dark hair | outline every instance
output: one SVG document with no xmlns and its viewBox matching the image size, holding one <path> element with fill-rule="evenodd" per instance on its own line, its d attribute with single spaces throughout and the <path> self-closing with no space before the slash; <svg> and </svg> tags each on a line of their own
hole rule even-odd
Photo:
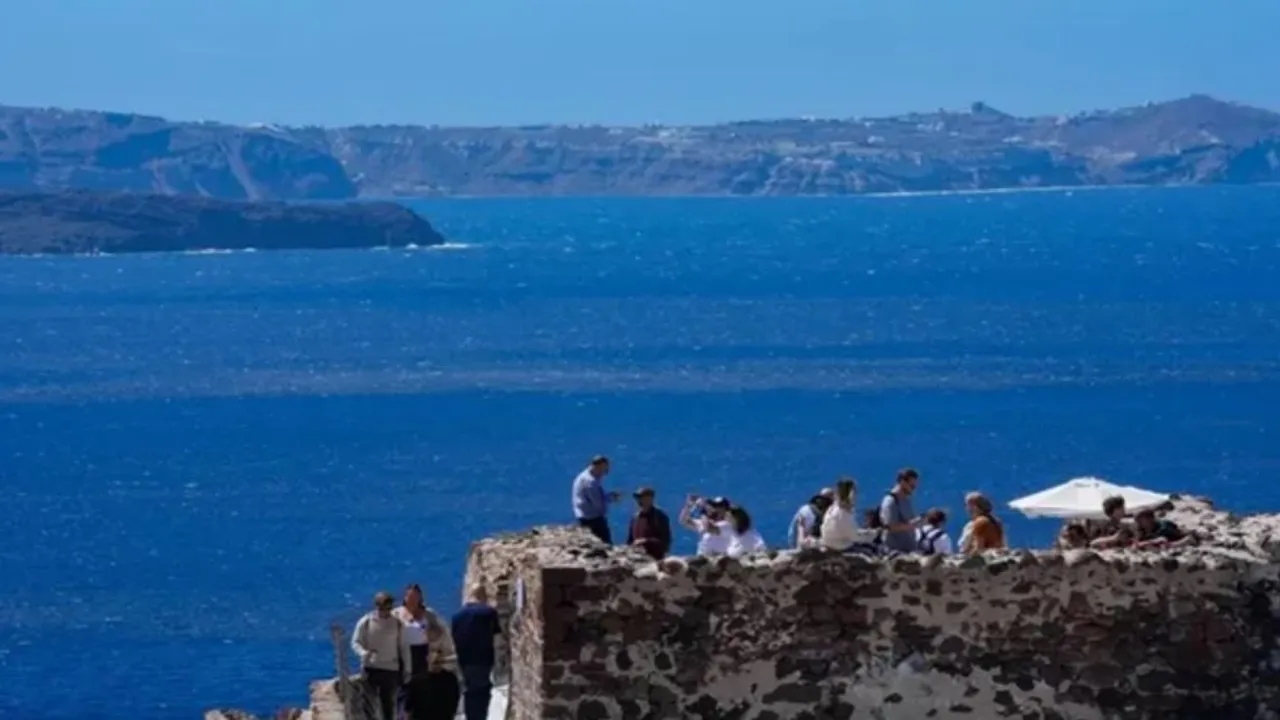
<svg viewBox="0 0 1280 720">
<path fill-rule="evenodd" d="M 752 520 L 748 512 L 740 506 L 734 506 L 729 509 L 729 513 L 735 527 L 735 530 L 739 533 L 744 533 L 752 529 Z"/>
<path fill-rule="evenodd" d="M 880 515 L 878 511 L 874 509 L 870 509 L 864 512 L 864 518 L 865 526 L 870 529 L 879 529 L 883 527 Z"/>
<path fill-rule="evenodd" d="M 373 598 L 375 607 L 380 608 L 389 607 L 394 605 L 394 599 L 391 594 L 385 591 L 380 591 L 375 594 Z"/>
<path fill-rule="evenodd" d="M 1125 499 L 1121 496 L 1112 496 L 1104 499 L 1102 506 L 1103 513 L 1109 518 L 1117 510 L 1123 510 L 1125 506 Z"/>
<path fill-rule="evenodd" d="M 1156 518 L 1155 510 L 1145 509 L 1136 513 L 1134 517 L 1135 520 L 1140 520 L 1149 519 L 1155 522 Z"/>
<path fill-rule="evenodd" d="M 404 591 L 407 592 L 412 591 L 416 591 L 421 594 L 423 593 L 421 586 L 417 583 L 410 583 L 405 586 Z"/>
<path fill-rule="evenodd" d="M 928 511 L 924 516 L 927 523 L 939 527 L 945 523 L 947 518 L 945 511 L 936 508 Z"/>
<path fill-rule="evenodd" d="M 840 478 L 836 484 L 835 489 L 836 498 L 845 501 L 850 501 L 853 497 L 856 491 L 856 482 L 852 477 L 845 476 Z"/>
<path fill-rule="evenodd" d="M 609 463 L 609 459 L 603 455 L 597 455 L 592 458 L 590 462 L 590 466 L 595 467 L 601 466 Z"/>
<path fill-rule="evenodd" d="M 1077 523 L 1068 523 L 1065 527 L 1063 533 L 1068 536 L 1075 536 L 1077 535 L 1083 538 L 1087 538 L 1088 532 L 1084 525 Z"/>
<path fill-rule="evenodd" d="M 898 471 L 897 476 L 897 482 L 901 483 L 908 481 L 919 481 L 919 472 L 913 468 L 907 467 L 909 468 L 904 468 Z"/>
</svg>

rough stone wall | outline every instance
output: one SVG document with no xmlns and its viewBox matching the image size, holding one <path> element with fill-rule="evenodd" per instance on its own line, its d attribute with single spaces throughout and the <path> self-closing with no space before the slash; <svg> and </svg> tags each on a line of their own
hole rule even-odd
<svg viewBox="0 0 1280 720">
<path fill-rule="evenodd" d="M 1208 541 L 1198 549 L 1166 552 L 1011 552 L 967 559 L 907 556 L 882 561 L 817 551 L 774 553 L 744 560 L 670 559 L 659 564 L 630 549 L 604 547 L 578 531 L 541 531 L 477 544 L 467 576 L 489 584 L 494 599 L 512 597 L 516 578 L 524 581 L 524 608 L 518 615 L 506 599 L 513 663 L 510 718 L 690 718 L 743 720 L 960 717 L 1087 718 L 1273 717 L 1280 704 L 1275 635 L 1278 627 L 1270 536 L 1275 520 L 1234 518 L 1200 503 L 1180 503 L 1170 517 L 1205 534 Z"/>
</svg>

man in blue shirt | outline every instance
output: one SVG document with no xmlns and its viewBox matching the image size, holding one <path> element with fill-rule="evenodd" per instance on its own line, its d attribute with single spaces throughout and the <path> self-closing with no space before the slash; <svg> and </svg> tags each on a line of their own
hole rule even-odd
<svg viewBox="0 0 1280 720">
<path fill-rule="evenodd" d="M 463 703 L 465 720 L 486 720 L 492 692 L 492 673 L 495 662 L 494 639 L 501 631 L 497 611 L 487 603 L 487 593 L 481 585 L 471 591 L 468 601 L 452 618 L 451 629 L 459 666 L 463 675 L 464 691 Z"/>
<path fill-rule="evenodd" d="M 607 515 L 609 503 L 618 501 L 620 494 L 616 491 L 606 493 L 603 487 L 603 480 L 610 470 L 609 460 L 603 456 L 596 456 L 591 461 L 588 467 L 574 479 L 572 490 L 572 503 L 573 511 L 579 525 L 585 528 L 606 544 L 612 544 L 612 538 Z"/>
</svg>

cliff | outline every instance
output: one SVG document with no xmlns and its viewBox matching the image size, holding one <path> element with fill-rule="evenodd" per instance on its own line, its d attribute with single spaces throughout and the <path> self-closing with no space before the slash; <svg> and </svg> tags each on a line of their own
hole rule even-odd
<svg viewBox="0 0 1280 720">
<path fill-rule="evenodd" d="M 0 253 L 31 254 L 156 252 L 210 249 L 311 249 L 422 246 L 441 244 L 445 240 L 427 221 L 401 205 L 390 203 L 304 204 L 215 200 L 201 197 L 70 191 L 53 193 L 0 191 Z"/>
<path fill-rule="evenodd" d="M 242 127 L 210 122 L 185 123 L 131 114 L 0 107 L 0 187 L 32 189 L 93 188 L 237 198 L 327 199 L 403 195 L 799 195 L 1126 184 L 1147 185 L 1280 182 L 1280 114 L 1197 95 L 1169 102 L 1065 116 L 1016 117 L 977 102 L 964 111 L 940 111 L 879 118 L 755 121 L 705 126 L 576 126 L 472 127 L 363 126 L 339 128 Z"/>
</svg>

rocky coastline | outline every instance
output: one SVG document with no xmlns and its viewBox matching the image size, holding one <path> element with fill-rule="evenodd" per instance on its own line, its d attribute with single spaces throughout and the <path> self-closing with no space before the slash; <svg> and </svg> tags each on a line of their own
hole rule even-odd
<svg viewBox="0 0 1280 720">
<path fill-rule="evenodd" d="M 0 106 L 0 188 L 35 190 L 86 188 L 174 194 L 201 194 L 234 199 L 337 199 L 403 196 L 771 196 L 966 191 L 1019 188 L 1280 183 L 1280 113 L 1195 95 L 1180 99 L 1125 108 L 1022 118 L 977 101 L 967 108 L 875 117 L 777 119 L 705 125 L 459 127 L 380 125 L 329 128 L 177 121 L 128 113 Z"/>
<path fill-rule="evenodd" d="M 220 200 L 207 197 L 73 190 L 58 192 L 0 191 L 0 254 L 82 254 L 228 250 L 321 249 L 426 246 L 444 244 L 445 238 L 426 220 L 402 205 L 388 202 L 354 202 L 327 204 Z"/>
</svg>

